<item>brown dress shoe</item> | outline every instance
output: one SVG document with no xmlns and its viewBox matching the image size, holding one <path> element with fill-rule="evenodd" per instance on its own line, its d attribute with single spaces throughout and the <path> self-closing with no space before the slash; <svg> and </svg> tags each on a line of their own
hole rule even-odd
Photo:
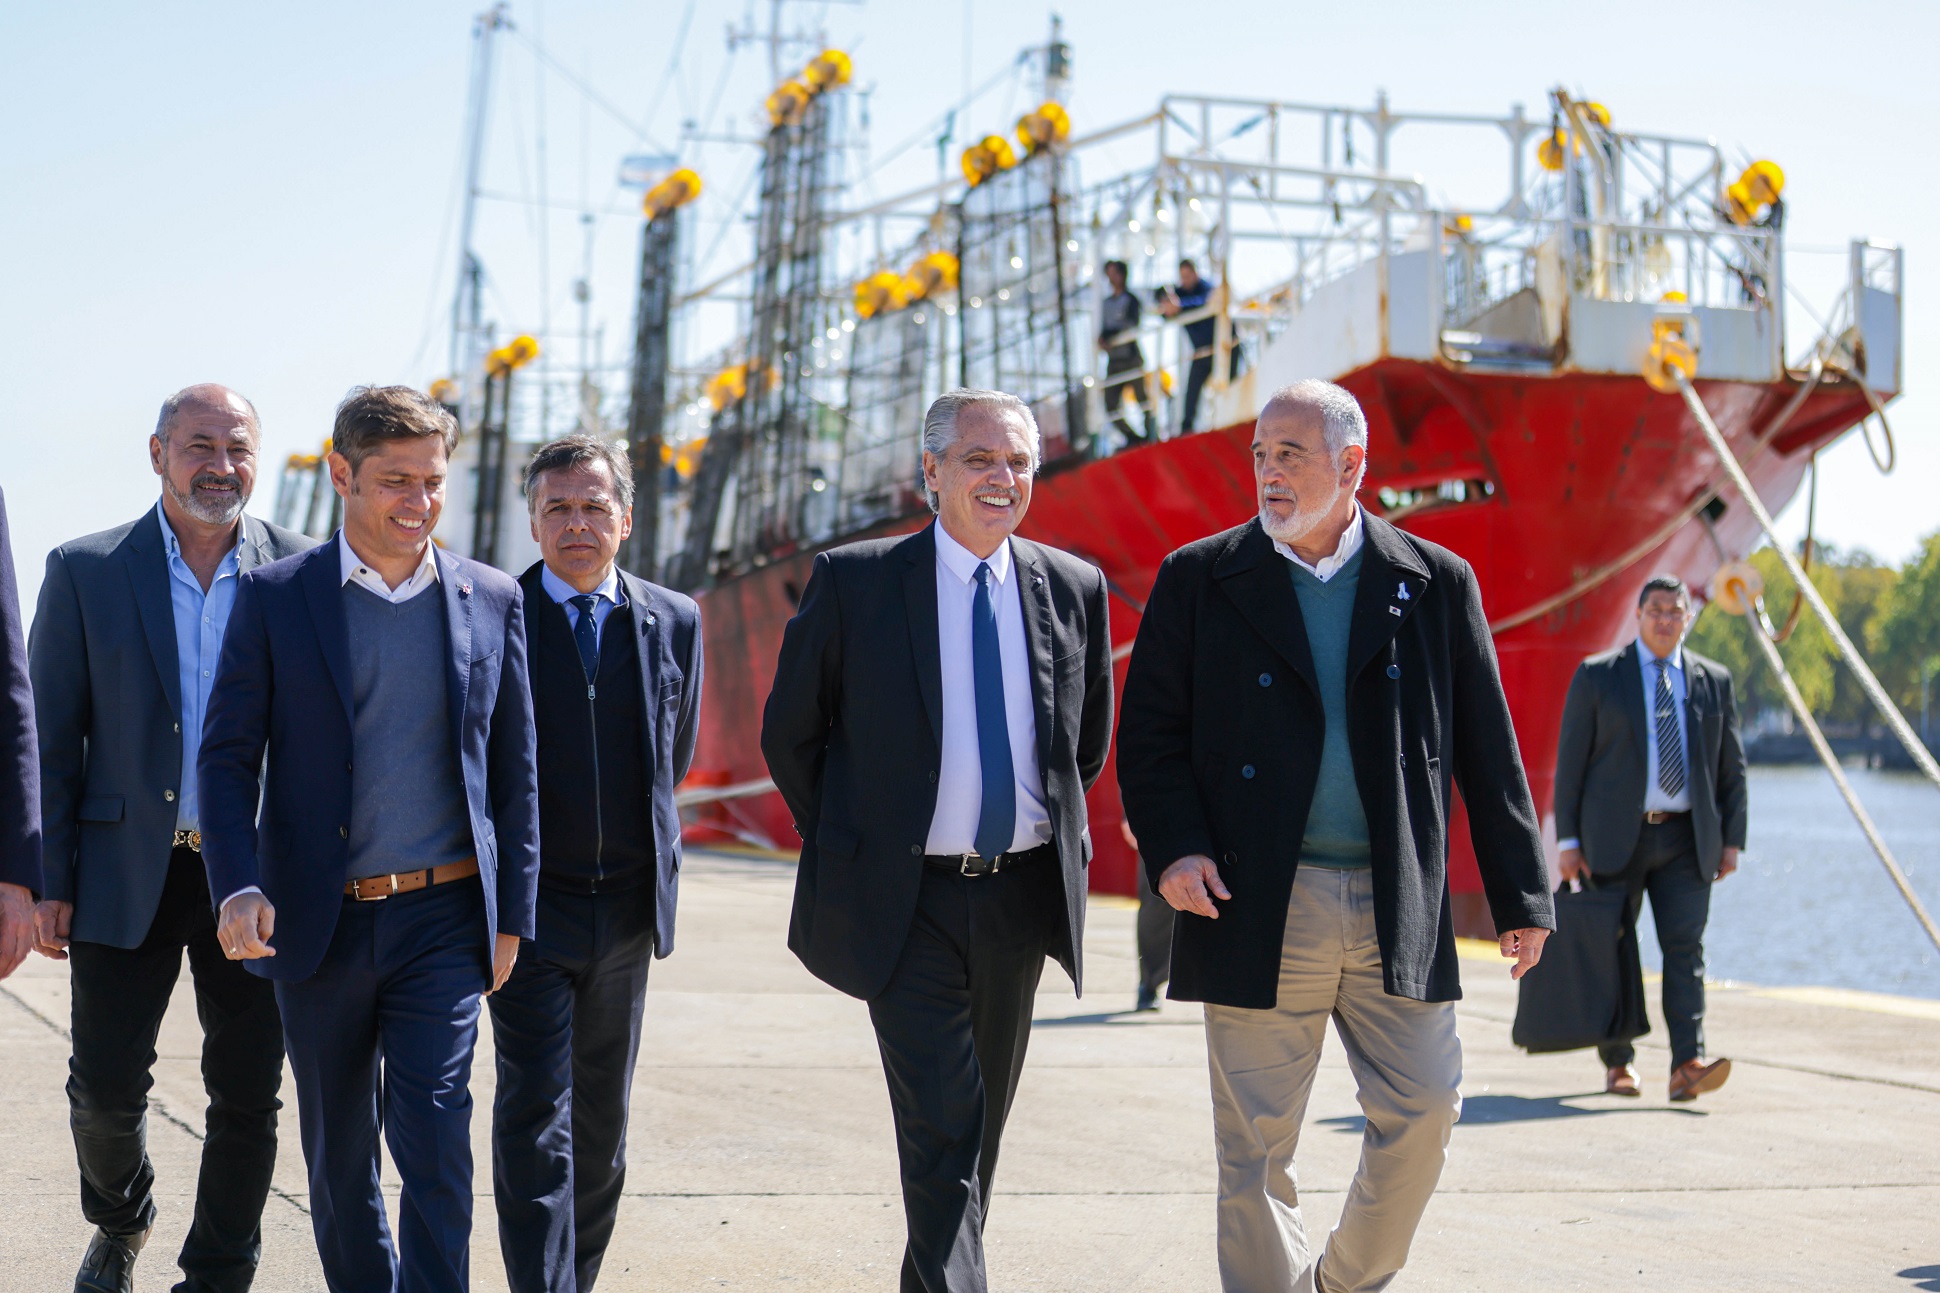
<svg viewBox="0 0 1940 1293">
<path fill-rule="evenodd" d="M 1674 1102 L 1692 1102 L 1701 1094 L 1713 1091 L 1723 1086 L 1731 1073 L 1731 1062 L 1728 1057 L 1707 1063 L 1699 1059 L 1689 1060 L 1673 1071 L 1669 1084 L 1669 1099 Z"/>
<path fill-rule="evenodd" d="M 1634 1067 L 1627 1065 L 1610 1067 L 1607 1071 L 1605 1093 L 1625 1097 L 1637 1097 L 1641 1094 L 1638 1075 Z"/>
</svg>

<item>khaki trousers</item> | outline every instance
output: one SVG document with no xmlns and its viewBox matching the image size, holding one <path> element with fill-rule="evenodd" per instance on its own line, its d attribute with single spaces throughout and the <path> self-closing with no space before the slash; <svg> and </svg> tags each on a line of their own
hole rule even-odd
<svg viewBox="0 0 1940 1293">
<path fill-rule="evenodd" d="M 1266 1010 L 1205 1006 L 1219 1175 L 1218 1254 L 1222 1286 L 1229 1293 L 1369 1293 L 1387 1288 L 1402 1265 L 1443 1166 L 1450 1133 L 1460 1109 L 1461 1054 L 1452 1003 L 1425 1003 L 1389 996 L 1384 991 L 1369 871 L 1301 867 L 1288 908 L 1276 1007 Z M 1366 1120 L 1361 1159 L 1318 1272 L 1303 1228 L 1295 1180 L 1294 1155 L 1330 1015 L 1346 1051 Z"/>
</svg>

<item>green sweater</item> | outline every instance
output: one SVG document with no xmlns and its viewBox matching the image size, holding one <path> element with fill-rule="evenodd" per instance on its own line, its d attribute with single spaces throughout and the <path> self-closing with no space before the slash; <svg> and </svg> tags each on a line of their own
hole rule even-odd
<svg viewBox="0 0 1940 1293">
<path fill-rule="evenodd" d="M 1325 716 L 1325 728 L 1318 776 L 1299 856 L 1300 864 L 1340 869 L 1367 867 L 1371 864 L 1368 828 L 1348 745 L 1346 668 L 1350 626 L 1364 547 L 1324 583 L 1303 567 L 1288 562 L 1305 627 Z"/>
</svg>

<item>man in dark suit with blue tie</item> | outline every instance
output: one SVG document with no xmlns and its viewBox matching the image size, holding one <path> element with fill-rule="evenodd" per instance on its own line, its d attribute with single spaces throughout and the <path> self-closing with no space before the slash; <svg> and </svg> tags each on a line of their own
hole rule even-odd
<svg viewBox="0 0 1940 1293">
<path fill-rule="evenodd" d="M 1017 537 L 1041 454 L 1031 409 L 1014 395 L 961 389 L 941 395 L 925 416 L 922 458 L 926 493 L 939 519 L 914 535 L 855 543 L 820 554 L 784 641 L 763 719 L 762 750 L 803 841 L 788 943 L 814 975 L 868 1003 L 891 1093 L 908 1238 L 901 1274 L 903 1293 L 979 1293 L 987 1287 L 982 1236 L 1003 1129 L 1021 1076 L 1035 995 L 1047 956 L 1057 959 L 1079 988 L 1090 841 L 1084 793 L 1101 772 L 1110 740 L 1112 698 L 1107 593 L 1103 572 L 1071 554 Z"/>
<path fill-rule="evenodd" d="M 1685 1102 L 1721 1087 L 1730 1075 L 1730 1060 L 1705 1058 L 1703 933 L 1708 922 L 1711 885 L 1736 871 L 1748 824 L 1747 782 L 1732 677 L 1725 667 L 1686 649 L 1682 641 L 1693 620 L 1689 594 L 1680 578 L 1662 574 L 1647 581 L 1639 593 L 1637 638 L 1622 648 L 1583 660 L 1570 684 L 1560 728 L 1554 803 L 1562 879 L 1628 890 L 1623 938 L 1634 946 L 1636 920 L 1647 892 L 1663 957 L 1662 1005 L 1671 1047 L 1670 1100 Z M 1600 1046 L 1608 1094 L 1639 1096 L 1634 1045 L 1626 1041 Z"/>
<path fill-rule="evenodd" d="M 328 465 L 344 504 L 344 528 L 316 551 L 251 572 L 242 579 L 200 751 L 204 854 L 224 952 L 275 983 L 297 1094 L 313 1221 L 326 1281 L 334 1293 L 454 1293 L 467 1287 L 472 1208 L 469 1076 L 482 998 L 507 980 L 522 939 L 532 936 L 538 858 L 536 755 L 520 589 L 508 576 L 433 545 L 457 424 L 441 405 L 409 387 L 357 388 L 337 410 Z M 380 1128 L 402 1184 L 399 1242 L 394 1250 L 377 1175 Z"/>
<path fill-rule="evenodd" d="M 89 1293 L 131 1288 L 131 1268 L 155 1219 L 154 1171 L 146 1150 L 145 1121 L 156 1039 L 186 954 L 203 1031 L 202 1072 L 210 1100 L 192 1223 L 179 1258 L 185 1293 L 250 1288 L 261 1255 L 260 1221 L 275 1161 L 283 1056 L 274 991 L 221 954 L 201 855 L 196 761 L 224 633 L 242 578 L 255 568 L 314 546 L 311 540 L 243 514 L 256 477 L 261 429 L 250 401 L 221 386 L 196 384 L 165 399 L 147 448 L 162 487 L 159 503 L 132 523 L 64 543 L 49 554 L 29 649 L 39 726 L 47 884 L 36 914 L 41 952 L 70 962 L 72 1054 L 67 1088 L 84 1215 L 96 1228 L 74 1286 Z"/>
<path fill-rule="evenodd" d="M 15 971 L 34 944 L 34 904 L 43 887 L 38 754 L 25 639 L 22 628 L 4 497 L 0 495 L 0 980 Z"/>
<path fill-rule="evenodd" d="M 618 569 L 615 560 L 632 524 L 633 479 L 626 455 L 594 435 L 573 435 L 540 447 L 526 465 L 525 485 L 532 530 L 544 558 L 521 577 L 537 732 L 546 756 L 539 774 L 541 859 L 535 937 L 490 1003 L 498 1060 L 492 1155 L 501 1244 L 512 1293 L 592 1293 L 615 1224 L 624 1180 L 628 1112 L 650 961 L 672 952 L 680 855 L 680 818 L 672 796 L 693 758 L 703 666 L 699 613 L 692 599 Z"/>
</svg>

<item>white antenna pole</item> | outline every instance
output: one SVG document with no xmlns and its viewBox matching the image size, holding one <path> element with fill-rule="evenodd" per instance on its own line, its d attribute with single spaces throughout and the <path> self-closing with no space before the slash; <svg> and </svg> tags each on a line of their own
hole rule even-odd
<svg viewBox="0 0 1940 1293">
<path fill-rule="evenodd" d="M 453 304 L 452 333 L 449 361 L 450 374 L 468 391 L 477 354 L 481 307 L 479 287 L 480 265 L 472 245 L 489 117 L 489 89 L 494 36 L 499 28 L 511 26 L 507 4 L 501 2 L 477 17 L 474 23 L 474 48 L 469 91 L 468 120 L 470 135 L 460 235 L 460 263 Z"/>
</svg>

